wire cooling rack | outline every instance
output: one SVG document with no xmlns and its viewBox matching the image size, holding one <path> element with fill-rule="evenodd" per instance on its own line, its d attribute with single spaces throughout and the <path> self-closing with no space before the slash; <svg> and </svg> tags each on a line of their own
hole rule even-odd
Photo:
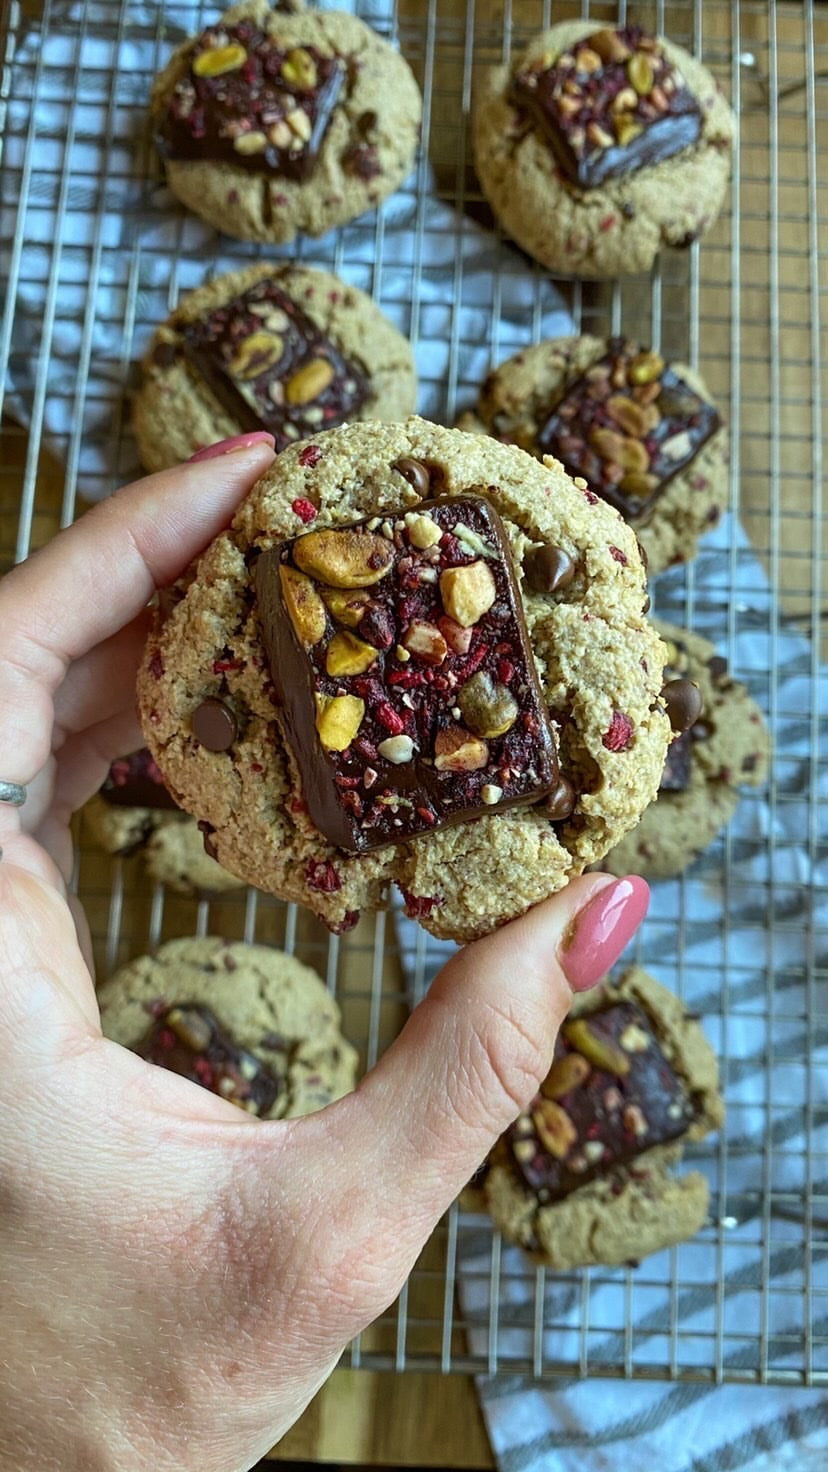
<svg viewBox="0 0 828 1472">
<path fill-rule="evenodd" d="M 730 419 L 734 446 L 730 511 L 695 565 L 665 573 L 654 590 L 657 611 L 709 633 L 766 710 L 778 745 L 768 792 L 746 796 L 733 827 L 679 880 L 659 887 L 636 956 L 698 1009 L 720 1056 L 729 1109 L 727 1130 L 693 1155 L 712 1183 L 711 1221 L 697 1240 L 628 1270 L 544 1274 L 502 1243 L 483 1216 L 454 1206 L 429 1243 L 396 1304 L 347 1351 L 352 1366 L 773 1383 L 828 1383 L 828 1159 L 825 859 L 822 639 L 822 286 L 819 241 L 826 210 L 828 15 L 809 4 L 673 3 L 630 7 L 630 15 L 702 55 L 730 96 L 741 119 L 730 208 L 702 244 L 664 258 L 650 277 L 611 284 L 551 283 L 496 232 L 470 164 L 468 111 L 475 68 L 505 58 L 543 24 L 577 15 L 624 21 L 628 7 L 551 5 L 545 0 L 359 0 L 356 12 L 401 46 L 421 80 L 425 101 L 423 146 L 415 175 L 382 210 L 319 242 L 303 240 L 290 252 L 366 288 L 415 342 L 423 412 L 448 424 L 471 400 L 483 370 L 550 329 L 625 332 L 699 366 Z M 125 405 L 146 336 L 185 289 L 260 252 L 217 236 L 185 215 L 163 189 L 147 137 L 145 109 L 151 78 L 175 42 L 217 14 L 196 4 L 127 0 L 5 0 L 0 108 L 4 131 L 0 240 L 7 292 L 0 330 L 6 396 L 0 472 L 0 552 L 8 566 L 136 468 Z M 102 972 L 174 935 L 211 932 L 283 946 L 315 965 L 341 1000 L 346 1028 L 369 1067 L 395 1035 L 439 961 L 433 941 L 416 929 L 399 946 L 392 916 L 380 915 L 341 939 L 328 936 L 309 915 L 254 892 L 192 902 L 149 886 L 138 859 L 114 860 L 82 847 L 78 873 Z"/>
</svg>

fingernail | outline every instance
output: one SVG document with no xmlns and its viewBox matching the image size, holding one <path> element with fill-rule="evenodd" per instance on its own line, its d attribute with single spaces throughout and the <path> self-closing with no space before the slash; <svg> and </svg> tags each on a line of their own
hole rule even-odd
<svg viewBox="0 0 828 1472">
<path fill-rule="evenodd" d="M 649 905 L 650 891 L 645 881 L 636 875 L 614 880 L 592 896 L 582 910 L 578 912 L 565 933 L 560 955 L 561 965 L 573 990 L 579 992 L 594 986 L 609 970 L 644 919 Z"/>
<path fill-rule="evenodd" d="M 275 439 L 271 433 L 264 431 L 257 431 L 223 440 L 199 450 L 189 457 L 189 463 L 210 459 L 248 449 L 259 444 L 266 443 L 275 450 Z"/>
</svg>

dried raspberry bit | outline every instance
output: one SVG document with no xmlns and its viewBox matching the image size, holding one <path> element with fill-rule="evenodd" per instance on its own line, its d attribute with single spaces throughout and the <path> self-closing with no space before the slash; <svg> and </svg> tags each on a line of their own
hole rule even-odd
<svg viewBox="0 0 828 1472">
<path fill-rule="evenodd" d="M 620 549 L 614 545 L 610 545 L 609 550 L 611 557 L 618 563 L 623 566 L 628 566 L 628 559 L 625 553 Z"/>
<path fill-rule="evenodd" d="M 620 752 L 626 750 L 632 742 L 633 736 L 633 727 L 631 722 L 625 714 L 616 710 L 613 714 L 609 728 L 602 738 L 602 743 L 605 748 L 614 752 Z"/>
<path fill-rule="evenodd" d="M 299 456 L 299 461 L 300 465 L 306 468 L 312 468 L 316 466 L 322 457 L 322 451 L 321 447 L 315 444 L 311 444 L 304 447 Z"/>
<path fill-rule="evenodd" d="M 306 498 L 298 497 L 292 501 L 292 510 L 300 519 L 303 523 L 307 524 L 313 521 L 317 517 L 318 513 L 317 509 L 311 501 Z"/>
<path fill-rule="evenodd" d="M 600 498 L 588 488 L 584 488 L 583 493 L 584 497 L 590 506 L 597 504 Z"/>
<path fill-rule="evenodd" d="M 214 674 L 221 674 L 242 669 L 244 666 L 244 661 L 231 657 L 225 656 L 213 661 L 212 668 Z"/>
<path fill-rule="evenodd" d="M 346 933 L 353 929 L 358 924 L 360 917 L 360 910 L 353 910 L 347 912 L 341 920 L 337 922 L 325 921 L 329 929 L 333 934 L 340 935 Z"/>
<path fill-rule="evenodd" d="M 289 805 L 289 810 L 295 814 L 302 814 L 308 811 L 306 802 L 302 799 L 297 799 L 295 798 L 290 800 Z"/>
<path fill-rule="evenodd" d="M 401 887 L 401 893 L 404 899 L 405 913 L 411 918 L 418 919 L 427 918 L 446 901 L 443 895 L 436 895 L 428 897 L 424 896 L 418 896 Z"/>
<path fill-rule="evenodd" d="M 614 227 L 617 222 L 617 216 L 614 214 L 610 214 L 602 218 L 599 224 L 599 230 L 604 233 L 608 232 Z"/>
<path fill-rule="evenodd" d="M 381 726 L 393 736 L 403 733 L 405 729 L 405 722 L 393 708 L 385 702 L 377 706 L 376 717 Z"/>
<path fill-rule="evenodd" d="M 150 675 L 156 679 L 160 679 L 164 673 L 164 664 L 159 652 L 154 652 L 150 659 L 148 667 Z"/>
<path fill-rule="evenodd" d="M 309 860 L 305 868 L 305 878 L 308 888 L 317 892 L 330 893 L 338 891 L 342 886 L 342 881 L 333 863 L 328 860 L 319 861 Z"/>
</svg>

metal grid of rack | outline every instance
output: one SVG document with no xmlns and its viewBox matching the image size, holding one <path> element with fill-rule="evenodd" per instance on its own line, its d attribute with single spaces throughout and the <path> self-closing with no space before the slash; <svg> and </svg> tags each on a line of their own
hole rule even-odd
<svg viewBox="0 0 828 1472">
<path fill-rule="evenodd" d="M 629 333 L 701 368 L 732 424 L 731 511 L 704 558 L 657 580 L 655 610 L 712 636 L 767 712 L 779 744 L 768 792 L 745 796 L 739 820 L 681 879 L 659 888 L 635 954 L 700 1012 L 721 1059 L 730 1115 L 721 1139 L 693 1152 L 712 1182 L 712 1220 L 697 1240 L 628 1270 L 549 1275 L 506 1248 L 483 1216 L 454 1207 L 435 1232 L 398 1301 L 348 1352 L 349 1363 L 377 1368 L 828 1384 L 828 1108 L 820 1084 L 828 1058 L 824 740 L 822 654 L 822 285 L 819 240 L 828 212 L 828 179 L 817 166 L 828 142 L 828 17 L 812 5 L 686 1 L 630 6 L 630 15 L 693 49 L 711 65 L 741 117 L 730 209 L 702 244 L 662 259 L 650 278 L 603 284 L 550 283 L 496 231 L 471 167 L 468 116 L 474 69 L 506 57 L 542 25 L 574 15 L 626 19 L 627 6 L 551 4 L 543 0 L 358 0 L 356 11 L 402 47 L 425 90 L 423 147 L 415 176 L 383 209 L 318 242 L 303 239 L 292 253 L 367 290 L 415 342 L 423 412 L 448 424 L 471 401 L 483 367 L 538 339 L 553 310 L 584 331 Z M 19 559 L 136 468 L 125 405 L 143 343 L 183 290 L 260 252 L 222 239 L 187 217 L 163 190 L 146 131 L 145 106 L 151 78 L 176 40 L 216 15 L 195 1 L 107 0 L 6 0 L 0 97 L 4 141 L 0 244 L 8 288 L 0 324 L 0 353 L 7 379 L 0 473 L 0 556 Z M 342 1002 L 346 1029 L 369 1067 L 395 1035 L 437 964 L 435 945 L 422 930 L 399 943 L 392 917 L 380 915 L 344 938 L 329 937 L 310 916 L 257 893 L 191 902 L 148 886 L 138 860 L 114 860 L 82 847 L 78 877 L 103 971 L 175 934 L 218 932 L 286 947 L 316 966 Z"/>
</svg>

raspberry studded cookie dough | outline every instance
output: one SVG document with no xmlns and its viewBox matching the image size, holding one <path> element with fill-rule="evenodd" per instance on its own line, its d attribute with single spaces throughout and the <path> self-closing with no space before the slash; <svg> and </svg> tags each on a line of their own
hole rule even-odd
<svg viewBox="0 0 828 1472">
<path fill-rule="evenodd" d="M 199 448 L 245 431 L 266 429 L 274 435 L 277 451 L 322 429 L 357 419 L 402 420 L 415 408 L 416 380 L 411 347 L 367 296 L 328 273 L 291 265 L 257 264 L 219 278 L 187 295 L 156 333 L 143 364 L 143 384 L 135 399 L 133 419 L 143 463 L 152 471 L 182 462 Z"/>
<path fill-rule="evenodd" d="M 642 544 L 651 574 L 696 555 L 698 538 L 717 523 L 728 496 L 728 433 L 700 375 L 684 363 L 666 363 L 661 355 L 622 338 L 601 339 L 583 336 L 548 340 L 518 353 L 490 373 L 483 385 L 476 411 L 461 418 L 461 427 L 487 433 L 539 456 L 553 454 L 573 476 L 581 476 L 629 522 Z"/>
<path fill-rule="evenodd" d="M 345 1095 L 355 1086 L 357 1052 L 341 1035 L 339 1009 L 316 972 L 290 956 L 271 948 L 210 938 L 171 940 L 154 955 L 139 958 L 124 966 L 98 989 L 103 1035 L 153 1062 L 197 1083 L 249 1113 L 266 1119 L 306 1115 Z"/>
<path fill-rule="evenodd" d="M 489 931 L 558 889 L 617 842 L 651 801 L 663 766 L 670 728 L 661 697 L 663 649 L 641 613 L 647 589 L 635 537 L 616 512 L 550 460 L 544 466 L 515 448 L 411 418 L 405 425 L 354 424 L 284 450 L 241 507 L 232 526 L 204 554 L 182 600 L 152 635 L 139 679 L 139 698 L 149 746 L 177 800 L 208 827 L 211 850 L 222 864 L 269 891 L 307 905 L 337 931 L 386 903 L 390 881 L 400 884 L 409 912 L 435 934 L 464 942 Z M 209 750 L 197 735 L 205 703 L 224 712 L 225 735 Z"/>
<path fill-rule="evenodd" d="M 113 763 L 109 775 L 100 792 L 87 803 L 83 811 L 86 828 L 98 844 L 109 854 L 125 856 L 140 852 L 151 878 L 182 894 L 222 893 L 244 887 L 244 881 L 223 869 L 206 850 L 202 835 L 195 820 L 179 809 L 164 785 L 159 770 L 148 750 L 143 749 Z"/>
<path fill-rule="evenodd" d="M 563 22 L 538 36 L 510 65 L 489 69 L 480 81 L 474 113 L 475 162 L 485 195 L 505 228 L 525 250 L 554 272 L 584 278 L 601 278 L 648 271 L 663 246 L 684 247 L 705 233 L 722 208 L 729 178 L 734 118 L 713 77 L 701 63 L 669 40 L 649 35 L 639 26 L 598 30 L 588 21 Z"/>
<path fill-rule="evenodd" d="M 540 1262 L 559 1270 L 598 1264 L 637 1263 L 642 1257 L 692 1237 L 704 1224 L 708 1212 L 709 1184 L 699 1172 L 676 1177 L 669 1169 L 681 1159 L 684 1142 L 699 1140 L 720 1127 L 724 1117 L 716 1058 L 698 1023 L 686 1014 L 682 1001 L 635 967 L 616 981 L 577 999 L 558 1039 L 553 1065 L 535 1100 L 496 1144 L 484 1181 L 485 1201 L 498 1228 Z"/>
<path fill-rule="evenodd" d="M 729 677 L 727 663 L 706 640 L 683 629 L 653 621 L 668 649 L 665 696 L 677 735 L 670 746 L 657 797 L 638 824 L 606 858 L 601 867 L 620 875 L 632 872 L 662 879 L 678 873 L 694 861 L 731 819 L 739 803 L 740 786 L 760 786 L 766 781 L 769 755 L 769 735 L 761 714 L 743 685 Z M 689 707 L 682 694 L 691 681 L 697 689 L 701 713 L 690 729 L 681 731 Z"/>
<path fill-rule="evenodd" d="M 287 242 L 300 232 L 318 236 L 373 207 L 398 187 L 413 166 L 422 110 L 420 94 L 410 68 L 399 54 L 357 18 L 338 11 L 309 11 L 291 15 L 271 9 L 263 0 L 242 0 L 199 36 L 179 46 L 154 84 L 151 108 L 156 139 L 171 190 L 188 208 L 225 233 L 248 241 Z"/>
</svg>

